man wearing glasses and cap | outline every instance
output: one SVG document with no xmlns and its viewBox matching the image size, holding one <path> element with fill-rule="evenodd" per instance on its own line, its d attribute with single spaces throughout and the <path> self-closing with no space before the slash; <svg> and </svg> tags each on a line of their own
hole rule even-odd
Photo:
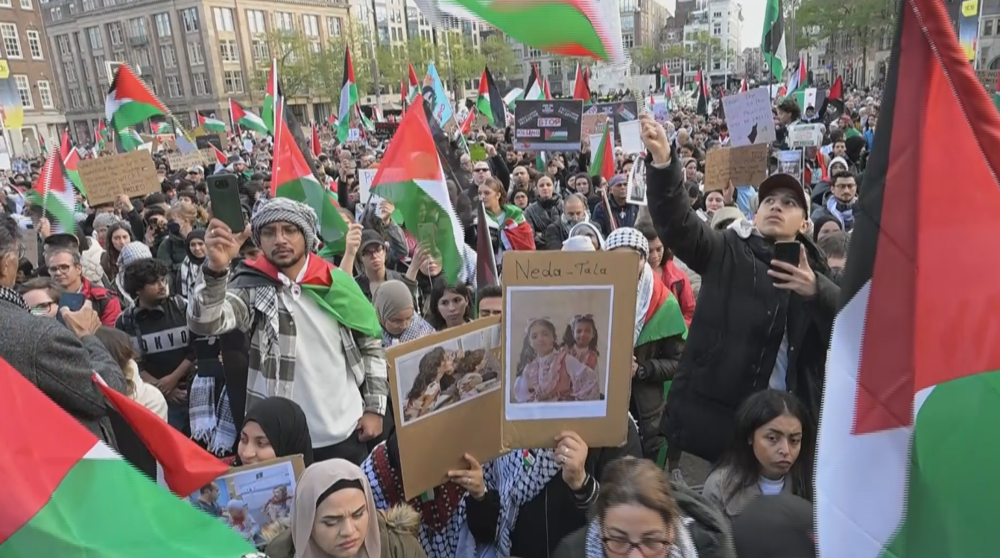
<svg viewBox="0 0 1000 558">
<path fill-rule="evenodd" d="M 647 114 L 642 116 L 642 138 L 648 152 L 647 176 L 649 213 L 661 241 L 702 278 L 701 295 L 692 320 L 689 337 L 670 392 L 661 428 L 669 445 L 715 463 L 732 440 L 735 409 L 752 393 L 768 388 L 794 392 L 817 418 L 822 394 L 826 352 L 840 290 L 829 277 L 830 269 L 809 235 L 809 202 L 799 181 L 789 174 L 774 174 L 763 181 L 758 190 L 759 208 L 753 222 L 746 221 L 722 231 L 714 230 L 691 209 L 678 160 L 672 153 L 664 129 Z"/>
</svg>

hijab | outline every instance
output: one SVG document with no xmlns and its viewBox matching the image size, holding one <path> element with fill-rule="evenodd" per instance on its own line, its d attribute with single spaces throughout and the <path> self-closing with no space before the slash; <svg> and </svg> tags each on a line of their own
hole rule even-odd
<svg viewBox="0 0 1000 558">
<path fill-rule="evenodd" d="M 205 257 L 196 258 L 191 251 L 190 246 L 193 240 L 200 240 L 204 242 L 206 233 L 205 229 L 194 229 L 186 236 L 186 247 L 187 257 L 191 262 L 200 266 L 204 261 Z"/>
<path fill-rule="evenodd" d="M 323 500 L 337 490 L 329 491 L 338 481 L 357 481 L 362 487 L 366 498 L 368 517 L 368 530 L 357 558 L 381 558 L 380 532 L 378 522 L 378 513 L 367 477 L 360 467 L 342 459 L 333 459 L 314 464 L 306 469 L 298 481 L 295 497 L 295 507 L 292 524 L 292 538 L 295 551 L 295 558 L 329 558 L 328 554 L 321 549 L 311 537 L 317 509 Z"/>
<path fill-rule="evenodd" d="M 414 313 L 410 325 L 398 335 L 392 335 L 383 327 L 383 344 L 387 347 L 400 343 L 404 343 L 435 332 L 434 328 L 415 311 L 411 290 L 403 282 L 396 280 L 390 280 L 382 284 L 375 292 L 373 298 L 373 303 L 379 322 L 383 324 L 407 308 L 414 309 Z"/>
<path fill-rule="evenodd" d="M 251 421 L 258 423 L 274 449 L 276 457 L 285 457 L 302 453 L 304 465 L 308 468 L 313 462 L 313 450 L 306 417 L 300 406 L 292 400 L 277 396 L 273 396 L 260 401 L 252 406 L 246 413 L 243 425 Z"/>
</svg>

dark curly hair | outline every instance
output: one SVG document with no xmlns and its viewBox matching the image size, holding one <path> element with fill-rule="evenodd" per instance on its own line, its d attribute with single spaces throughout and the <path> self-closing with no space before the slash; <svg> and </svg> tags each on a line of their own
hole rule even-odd
<svg viewBox="0 0 1000 558">
<path fill-rule="evenodd" d="M 127 294 L 134 299 L 138 297 L 138 292 L 148 285 L 154 284 L 166 278 L 169 274 L 169 269 L 165 263 L 158 259 L 154 258 L 148 258 L 135 261 L 128 266 L 124 272 L 123 285 Z"/>
<path fill-rule="evenodd" d="M 413 384 L 407 395 L 407 400 L 412 400 L 420 397 L 426 388 L 436 377 L 441 366 L 447 357 L 445 349 L 441 347 L 436 347 L 424 355 L 420 360 L 418 367 L 418 372 Z"/>
</svg>

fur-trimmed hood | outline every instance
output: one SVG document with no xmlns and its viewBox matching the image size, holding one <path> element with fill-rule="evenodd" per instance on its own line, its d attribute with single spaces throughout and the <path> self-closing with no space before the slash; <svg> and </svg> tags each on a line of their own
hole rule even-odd
<svg viewBox="0 0 1000 558">
<path fill-rule="evenodd" d="M 421 522 L 421 517 L 418 511 L 406 504 L 399 504 L 387 510 L 379 510 L 380 518 L 380 528 L 384 526 L 388 530 L 399 533 L 404 533 L 416 536 L 418 535 Z"/>
</svg>

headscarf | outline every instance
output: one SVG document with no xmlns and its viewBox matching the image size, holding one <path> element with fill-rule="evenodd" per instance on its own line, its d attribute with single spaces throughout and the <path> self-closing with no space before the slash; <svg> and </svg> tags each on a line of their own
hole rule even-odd
<svg viewBox="0 0 1000 558">
<path fill-rule="evenodd" d="M 571 237 L 564 241 L 562 247 L 562 251 L 595 251 L 593 243 L 588 237 L 581 235 L 582 236 Z"/>
<path fill-rule="evenodd" d="M 185 240 L 186 257 L 181 264 L 178 282 L 176 289 L 181 296 L 188 298 L 193 295 L 196 286 L 199 280 L 202 276 L 202 265 L 206 257 L 196 258 L 193 254 L 190 247 L 193 240 L 200 240 L 204 243 L 205 233 L 205 229 L 195 229 L 188 234 Z"/>
<path fill-rule="evenodd" d="M 634 343 L 638 341 L 646 320 L 646 316 L 652 302 L 655 278 L 650 266 L 646 263 L 643 268 L 638 286 L 635 315 L 634 332 Z M 649 245 L 644 235 L 634 228 L 626 227 L 620 227 L 611 233 L 608 237 L 606 245 L 609 251 L 616 248 L 625 247 L 638 251 L 643 257 L 648 259 Z"/>
<path fill-rule="evenodd" d="M 358 466 L 343 459 L 333 459 L 317 463 L 307 468 L 299 479 L 296 487 L 295 504 L 292 525 L 292 539 L 295 550 L 295 558 L 329 558 L 328 554 L 321 549 L 312 539 L 312 531 L 321 496 L 328 497 L 327 491 L 339 481 L 357 481 L 361 484 L 366 498 L 368 518 L 368 528 L 364 542 L 356 558 L 381 558 L 380 533 L 377 514 L 379 513 L 375 505 L 371 489 L 366 475 Z"/>
<path fill-rule="evenodd" d="M 415 310 L 411 291 L 405 284 L 397 280 L 390 280 L 382 284 L 376 291 L 373 297 L 373 302 L 379 322 L 383 324 L 401 311 L 410 308 Z M 383 344 L 387 347 L 400 343 L 404 343 L 435 332 L 433 327 L 415 311 L 410 324 L 404 331 L 397 335 L 390 334 L 383 325 L 382 330 Z"/>
<path fill-rule="evenodd" d="M 278 222 L 285 222 L 293 224 L 301 230 L 305 240 L 307 252 L 315 252 L 318 246 L 318 229 L 316 213 L 312 208 L 302 203 L 285 198 L 273 198 L 265 201 L 257 201 L 251 221 L 251 232 L 254 243 L 260 247 L 260 235 L 263 228 L 268 225 Z"/>
<path fill-rule="evenodd" d="M 300 406 L 292 400 L 281 397 L 273 396 L 265 399 L 253 405 L 245 414 L 244 425 L 248 422 L 253 421 L 259 424 L 275 452 L 276 457 L 285 457 L 302 453 L 304 465 L 308 468 L 313 462 L 313 450 L 306 417 Z"/>
<path fill-rule="evenodd" d="M 592 222 L 581 222 L 572 227 L 569 232 L 569 237 L 573 237 L 582 235 L 597 238 L 601 250 L 605 250 L 605 240 L 599 229 Z"/>
<path fill-rule="evenodd" d="M 205 229 L 198 228 L 191 231 L 187 236 L 185 241 L 187 254 L 187 258 L 194 264 L 201 265 L 206 257 L 196 258 L 192 253 L 190 247 L 193 240 L 198 240 L 205 241 Z"/>
</svg>

